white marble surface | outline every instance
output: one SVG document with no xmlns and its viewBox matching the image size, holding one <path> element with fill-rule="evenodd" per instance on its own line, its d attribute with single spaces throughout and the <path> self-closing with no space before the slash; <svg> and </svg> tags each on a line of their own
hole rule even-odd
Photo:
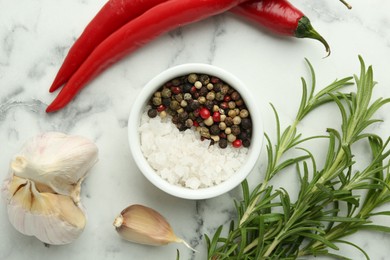
<svg viewBox="0 0 390 260">
<path fill-rule="evenodd" d="M 319 88 L 338 78 L 359 72 L 358 54 L 362 55 L 367 64 L 372 64 L 378 85 L 374 93 L 375 97 L 390 97 L 390 2 L 383 0 L 360 1 L 350 0 L 353 10 L 347 10 L 338 0 L 292 1 L 309 17 L 316 28 L 328 41 L 332 48 L 332 55 L 324 60 L 325 51 L 319 42 L 274 36 L 229 14 L 225 14 L 176 30 L 157 39 L 109 69 L 90 84 L 83 91 L 66 109 L 54 114 L 46 114 L 44 110 L 54 97 L 48 89 L 67 51 L 86 24 L 106 1 L 100 0 L 0 0 L 0 169 L 0 179 L 5 178 L 10 160 L 28 138 L 44 131 L 58 131 L 86 136 L 94 140 L 100 149 L 100 161 L 91 171 L 83 186 L 82 199 L 88 214 L 88 224 L 82 236 L 71 245 L 47 247 L 37 239 L 21 235 L 9 224 L 4 203 L 0 204 L 0 259 L 175 259 L 177 247 L 181 253 L 181 259 L 206 259 L 203 234 L 209 234 L 219 225 L 229 221 L 234 207 L 232 198 L 240 194 L 239 188 L 228 194 L 204 201 L 191 201 L 179 199 L 165 194 L 150 184 L 140 173 L 131 157 L 127 143 L 127 120 L 132 104 L 143 85 L 155 75 L 165 69 L 174 65 L 190 62 L 204 62 L 219 66 L 233 73 L 244 81 L 257 97 L 263 111 L 265 131 L 273 136 L 274 122 L 269 103 L 273 103 L 279 111 L 282 122 L 286 125 L 295 114 L 300 96 L 300 77 L 309 75 L 303 58 L 308 58 L 316 69 Z M 194 254 L 181 245 L 173 244 L 168 246 L 151 248 L 126 242 L 118 237 L 112 225 L 114 217 L 125 207 L 134 203 L 141 203 L 159 210 L 171 223 L 177 234 L 192 244 L 200 252 Z M 350 237 L 368 252 L 372 259 L 386 259 L 390 254 L 390 236 L 379 233 L 367 233 Z M 318 112 L 317 116 L 303 122 L 301 130 L 308 134 L 323 133 L 326 125 L 339 120 L 337 115 L 328 120 L 329 112 L 325 109 Z M 390 116 L 388 105 L 376 115 L 386 121 L 376 126 L 376 132 L 384 138 L 390 135 Z M 260 173 L 265 159 L 264 152 L 250 177 L 253 185 L 262 178 Z M 355 259 L 364 259 L 360 253 L 350 248 L 343 248 L 345 255 Z M 287 177 L 279 179 L 277 186 L 285 186 L 292 181 Z"/>
</svg>

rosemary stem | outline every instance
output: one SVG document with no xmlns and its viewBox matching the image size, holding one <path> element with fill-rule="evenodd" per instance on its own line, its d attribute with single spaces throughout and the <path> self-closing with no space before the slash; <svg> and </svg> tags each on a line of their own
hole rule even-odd
<svg viewBox="0 0 390 260">
<path fill-rule="evenodd" d="M 245 211 L 245 212 L 242 217 L 239 223 L 239 227 L 241 227 L 243 224 L 248 218 L 252 213 L 257 204 L 261 197 L 262 192 L 268 185 L 268 181 L 264 181 L 261 186 L 259 190 L 259 194 L 257 194 L 256 198 L 252 201 Z"/>
</svg>

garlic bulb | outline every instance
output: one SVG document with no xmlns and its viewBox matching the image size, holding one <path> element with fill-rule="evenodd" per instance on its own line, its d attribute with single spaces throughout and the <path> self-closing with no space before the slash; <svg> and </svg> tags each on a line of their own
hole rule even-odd
<svg viewBox="0 0 390 260">
<path fill-rule="evenodd" d="M 29 141 L 15 157 L 11 163 L 11 169 L 14 175 L 21 177 L 30 179 L 35 182 L 41 183 L 51 188 L 56 193 L 73 197 L 76 202 L 79 198 L 80 181 L 82 181 L 88 170 L 97 162 L 97 149 L 96 145 L 86 138 L 79 136 L 72 136 L 56 132 L 48 132 L 37 136 Z"/>
<path fill-rule="evenodd" d="M 10 222 L 18 231 L 26 235 L 33 236 L 48 244 L 66 244 L 75 240 L 82 232 L 86 223 L 86 218 L 80 202 L 80 187 L 88 171 L 97 162 L 98 149 L 91 141 L 79 136 L 70 136 L 62 133 L 50 132 L 38 136 L 30 140 L 13 159 L 10 166 L 10 176 L 4 182 L 2 189 L 2 194 L 7 204 L 7 209 Z"/>
<path fill-rule="evenodd" d="M 117 232 L 122 238 L 131 242 L 155 246 L 165 245 L 172 242 L 183 243 L 189 248 L 195 251 L 183 240 L 175 235 L 170 225 L 162 215 L 153 209 L 141 205 L 135 204 L 124 209 L 115 219 L 113 224 L 115 227 Z"/>
</svg>

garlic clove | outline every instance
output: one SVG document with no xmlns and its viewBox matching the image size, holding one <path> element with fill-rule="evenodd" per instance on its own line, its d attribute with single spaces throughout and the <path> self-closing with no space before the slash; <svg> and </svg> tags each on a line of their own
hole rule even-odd
<svg viewBox="0 0 390 260">
<path fill-rule="evenodd" d="M 11 163 L 12 174 L 45 185 L 56 193 L 73 197 L 74 201 L 79 202 L 80 185 L 81 181 L 85 178 L 88 171 L 97 161 L 98 153 L 97 146 L 92 142 L 84 137 L 71 135 L 55 132 L 49 132 L 37 136 L 28 141 L 14 158 Z"/>
<path fill-rule="evenodd" d="M 8 204 L 8 213 L 11 224 L 20 232 L 26 235 L 33 236 L 46 243 L 57 245 L 70 243 L 80 236 L 86 224 L 86 219 L 84 213 L 73 201 L 71 197 L 57 194 L 39 192 L 34 183 L 28 179 L 25 184 L 20 186 L 11 198 Z M 14 177 L 9 187 L 16 186 L 20 178 Z"/>
<path fill-rule="evenodd" d="M 155 210 L 145 206 L 135 204 L 124 209 L 115 219 L 113 224 L 115 227 L 118 233 L 122 238 L 131 242 L 155 246 L 165 245 L 173 242 L 182 243 L 193 250 L 185 241 L 175 235 L 171 226 L 163 216 Z"/>
</svg>

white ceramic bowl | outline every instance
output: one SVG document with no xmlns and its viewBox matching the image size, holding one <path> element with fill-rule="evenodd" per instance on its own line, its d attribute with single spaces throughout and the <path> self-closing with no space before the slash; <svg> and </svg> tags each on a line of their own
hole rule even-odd
<svg viewBox="0 0 390 260">
<path fill-rule="evenodd" d="M 263 138 L 263 128 L 261 114 L 254 98 L 242 81 L 230 73 L 218 67 L 206 64 L 193 63 L 189 63 L 170 68 L 159 74 L 146 84 L 140 93 L 132 107 L 128 123 L 128 130 L 129 142 L 132 155 L 139 169 L 150 182 L 160 189 L 171 195 L 182 198 L 195 200 L 211 198 L 227 192 L 238 186 L 247 176 L 253 168 L 260 154 Z M 196 190 L 172 184 L 161 178 L 148 163 L 141 150 L 139 128 L 141 116 L 144 111 L 149 99 L 154 93 L 158 89 L 170 80 L 180 76 L 187 75 L 191 73 L 195 73 L 211 75 L 219 78 L 237 90 L 244 100 L 251 115 L 253 131 L 252 135 L 251 144 L 248 151 L 247 159 L 238 171 L 235 172 L 233 176 L 221 183 L 212 187 L 196 189 Z"/>
</svg>

